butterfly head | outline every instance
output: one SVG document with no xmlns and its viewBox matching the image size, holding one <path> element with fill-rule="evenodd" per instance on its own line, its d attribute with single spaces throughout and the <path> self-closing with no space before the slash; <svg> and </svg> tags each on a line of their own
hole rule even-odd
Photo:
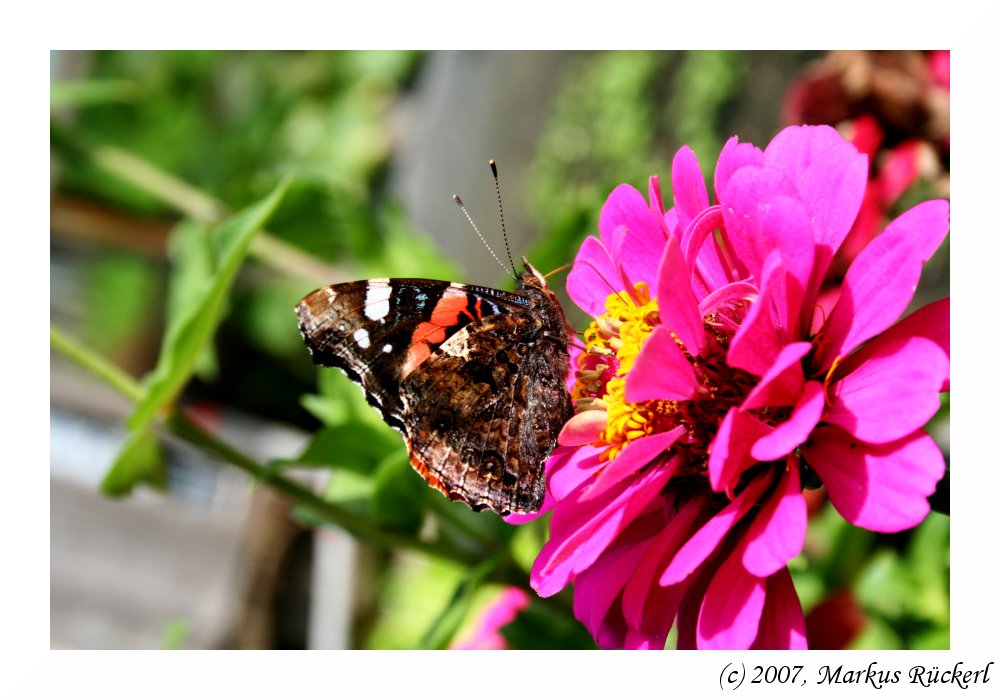
<svg viewBox="0 0 1000 700">
<path fill-rule="evenodd" d="M 519 286 L 523 286 L 525 288 L 532 287 L 547 291 L 549 290 L 547 282 L 543 274 L 528 261 L 526 257 L 522 257 L 522 262 L 525 267 L 525 271 L 521 277 Z"/>
</svg>

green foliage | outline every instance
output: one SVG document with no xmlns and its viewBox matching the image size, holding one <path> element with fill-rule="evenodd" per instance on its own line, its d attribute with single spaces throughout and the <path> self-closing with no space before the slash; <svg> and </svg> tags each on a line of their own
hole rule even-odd
<svg viewBox="0 0 1000 700">
<path fill-rule="evenodd" d="M 375 470 L 372 495 L 370 505 L 373 519 L 382 526 L 394 531 L 417 532 L 423 521 L 423 503 L 425 498 L 433 495 L 428 492 L 426 485 L 413 469 L 405 453 L 397 452 L 389 455 L 380 462 Z"/>
<path fill-rule="evenodd" d="M 219 322 L 224 302 L 254 234 L 263 227 L 279 202 L 287 184 L 283 182 L 266 198 L 259 203 L 229 218 L 218 227 L 211 240 L 211 253 L 215 263 L 212 277 L 195 279 L 195 284 L 190 292 L 173 294 L 171 298 L 185 302 L 167 329 L 158 365 L 145 382 L 146 395 L 136 407 L 127 424 L 131 430 L 139 430 L 148 425 L 157 411 L 172 400 L 188 380 L 202 351 L 210 340 Z"/>
<path fill-rule="evenodd" d="M 594 649 L 595 645 L 586 629 L 565 609 L 555 608 L 538 598 L 532 597 L 529 606 L 517 616 L 515 620 L 500 630 L 512 649 Z"/>
<path fill-rule="evenodd" d="M 796 590 L 807 614 L 831 592 L 845 589 L 850 590 L 863 611 L 866 624 L 850 646 L 857 649 L 884 648 L 948 648 L 950 617 L 950 586 L 948 570 L 950 521 L 947 516 L 932 512 L 916 529 L 897 535 L 880 535 L 849 525 L 829 503 L 819 514 L 810 519 L 804 556 L 798 557 L 790 563 Z"/>
<path fill-rule="evenodd" d="M 449 601 L 424 633 L 420 646 L 429 649 L 444 649 L 453 641 L 463 621 L 468 615 L 473 606 L 476 596 L 486 577 L 496 567 L 498 559 L 493 557 L 470 569 L 457 585 Z"/>
<path fill-rule="evenodd" d="M 156 433 L 149 427 L 144 427 L 130 433 L 126 441 L 101 483 L 101 490 L 106 496 L 119 497 L 130 494 L 134 487 L 143 483 L 162 490 L 166 487 L 166 475 L 163 451 Z"/>
<path fill-rule="evenodd" d="M 111 354 L 150 330 L 156 314 L 150 314 L 151 302 L 159 297 L 161 287 L 159 270 L 146 257 L 122 252 L 113 252 L 97 260 L 85 270 L 85 301 L 87 309 L 101 309 L 104 313 L 88 313 L 83 316 L 83 326 L 81 334 L 85 341 L 99 351 Z"/>
</svg>

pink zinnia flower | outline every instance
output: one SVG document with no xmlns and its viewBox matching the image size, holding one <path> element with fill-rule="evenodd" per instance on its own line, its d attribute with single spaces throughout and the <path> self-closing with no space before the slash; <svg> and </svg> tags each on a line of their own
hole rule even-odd
<svg viewBox="0 0 1000 700">
<path fill-rule="evenodd" d="M 450 649 L 482 649 L 498 650 L 507 648 L 507 642 L 499 630 L 514 621 L 518 614 L 530 605 L 528 595 L 520 588 L 509 586 L 502 589 L 482 612 L 470 632 L 450 645 Z"/>
<path fill-rule="evenodd" d="M 927 499 L 945 470 L 940 450 L 922 428 L 938 408 L 949 377 L 949 300 L 926 306 L 894 324 L 911 300 L 923 264 L 940 245 L 950 226 L 947 201 L 925 202 L 902 214 L 860 252 L 845 275 L 838 303 L 812 333 L 817 298 L 826 272 L 860 210 L 868 171 L 866 158 L 830 127 L 791 127 L 780 132 L 764 150 L 730 139 L 714 171 L 717 204 L 711 205 L 695 155 L 685 146 L 674 157 L 671 179 L 675 206 L 664 213 L 656 177 L 651 179 L 649 201 L 629 185 L 618 186 L 603 206 L 598 237 L 584 241 L 566 284 L 572 300 L 596 319 L 588 328 L 573 387 L 577 415 L 567 423 L 548 466 L 550 538 L 536 560 L 530 580 L 539 595 L 548 596 L 573 583 L 575 614 L 603 647 L 660 648 L 676 619 L 680 648 L 804 648 L 804 616 L 785 564 L 802 550 L 807 525 L 803 481 L 821 480 L 833 505 L 850 523 L 884 533 L 915 527 L 929 511 Z"/>
</svg>

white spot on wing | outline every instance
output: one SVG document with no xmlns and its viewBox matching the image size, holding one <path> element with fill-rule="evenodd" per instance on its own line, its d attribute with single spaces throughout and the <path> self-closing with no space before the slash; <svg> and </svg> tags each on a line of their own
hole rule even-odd
<svg viewBox="0 0 1000 700">
<path fill-rule="evenodd" d="M 389 301 L 392 291 L 387 279 L 385 280 L 371 280 L 366 293 L 365 306 L 365 315 L 372 320 L 380 320 L 385 318 L 389 312 Z"/>
<path fill-rule="evenodd" d="M 367 330 L 363 328 L 359 328 L 354 332 L 353 337 L 354 339 L 362 349 L 368 349 L 370 342 Z"/>
<path fill-rule="evenodd" d="M 392 345 L 390 344 L 385 344 L 382 349 L 383 353 L 390 353 L 392 350 Z"/>
</svg>

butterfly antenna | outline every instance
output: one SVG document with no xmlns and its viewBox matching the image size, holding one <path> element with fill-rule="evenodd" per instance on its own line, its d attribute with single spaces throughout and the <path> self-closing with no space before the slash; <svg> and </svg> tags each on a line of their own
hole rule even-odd
<svg viewBox="0 0 1000 700">
<path fill-rule="evenodd" d="M 462 211 L 465 216 L 476 232 L 483 244 L 506 273 L 516 280 L 517 278 L 498 257 L 486 241 L 474 221 L 471 217 L 458 194 L 454 194 L 453 199 Z"/>
<path fill-rule="evenodd" d="M 622 295 L 607 279 L 599 269 L 590 261 L 584 261 L 584 264 L 588 264 L 613 293 L 624 303 L 628 303 L 626 299 Z"/>
<path fill-rule="evenodd" d="M 494 179 L 498 202 L 502 231 L 506 249 L 511 265 L 512 270 L 517 267 L 514 263 L 509 245 L 508 237 L 506 232 L 502 206 L 502 201 L 499 182 L 497 165 L 495 160 L 492 158 L 489 162 Z"/>
</svg>

